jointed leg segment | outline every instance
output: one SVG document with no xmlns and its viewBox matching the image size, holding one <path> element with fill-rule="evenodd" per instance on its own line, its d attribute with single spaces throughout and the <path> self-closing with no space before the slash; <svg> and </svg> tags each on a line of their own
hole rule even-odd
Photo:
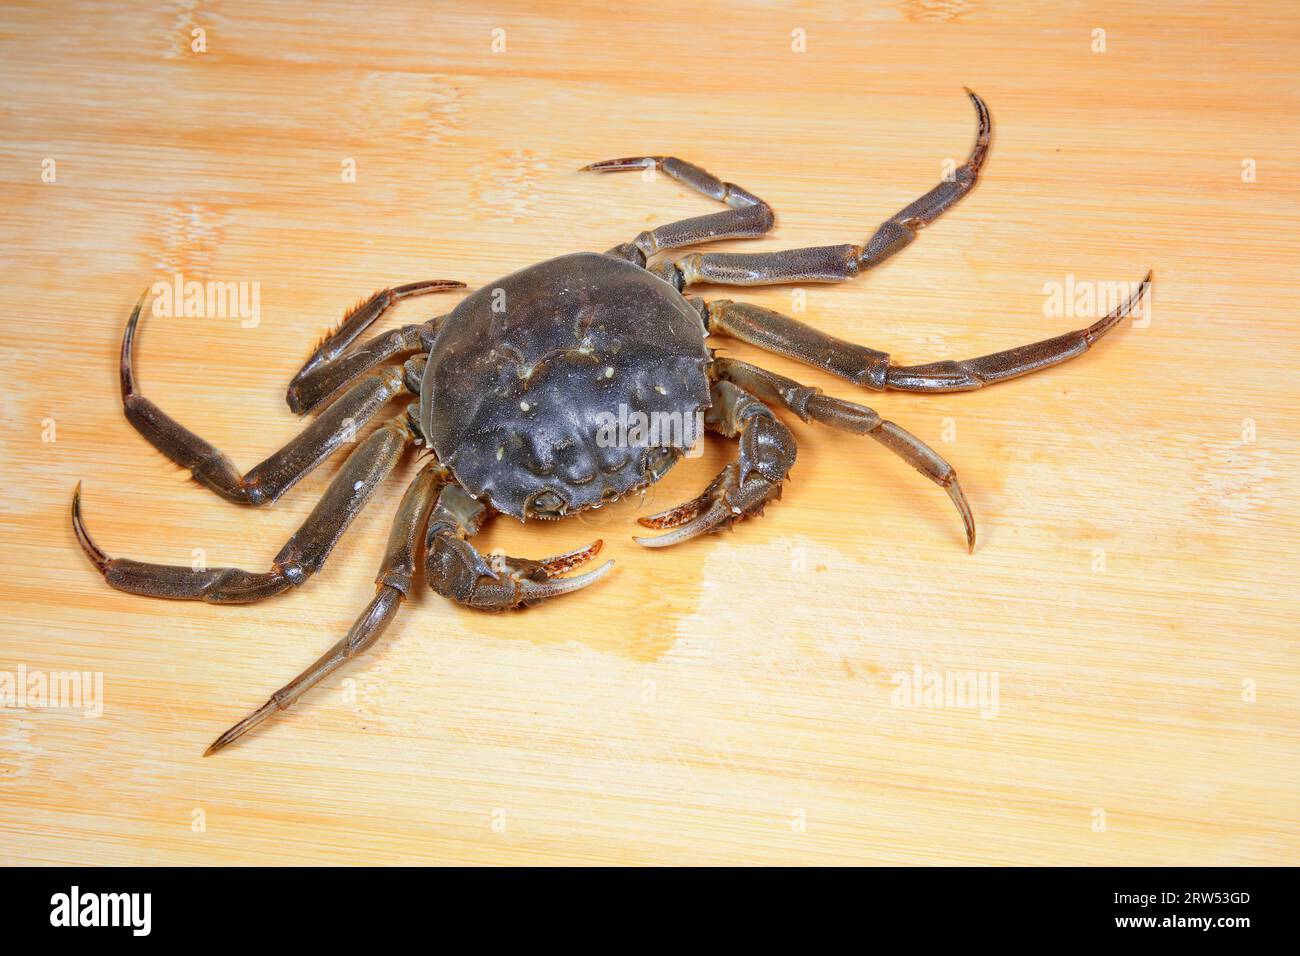
<svg viewBox="0 0 1300 956">
<path fill-rule="evenodd" d="M 320 568 L 347 527 L 364 506 L 377 486 L 386 478 L 413 437 L 407 412 L 381 426 L 354 450 L 305 521 L 276 556 L 267 572 L 253 572 L 231 567 L 204 569 L 153 564 L 109 557 L 96 546 L 83 524 L 80 507 L 80 484 L 73 498 L 72 515 L 74 530 L 85 552 L 110 585 L 122 591 L 155 597 L 223 603 L 251 603 L 270 597 L 302 583 Z"/>
<path fill-rule="evenodd" d="M 408 488 L 398 509 L 376 581 L 376 594 L 343 638 L 298 676 L 273 694 L 262 706 L 218 737 L 205 752 L 205 756 L 215 753 L 294 702 L 316 684 L 375 644 L 410 593 L 422 539 L 426 553 L 426 577 L 439 593 L 472 607 L 495 610 L 531 604 L 585 587 L 604 575 L 612 566 L 612 561 L 589 573 L 566 578 L 555 576 L 586 563 L 600 550 L 601 542 L 539 562 L 507 557 L 486 559 L 465 539 L 478 531 L 487 509 L 452 482 L 451 472 L 435 460 L 424 466 Z"/>
<path fill-rule="evenodd" d="M 379 335 L 353 347 L 358 337 L 397 301 L 464 286 L 459 282 L 434 280 L 385 289 L 354 307 L 308 358 L 289 385 L 286 401 L 299 414 L 324 405 L 323 412 L 286 446 L 243 475 L 220 451 L 175 421 L 137 390 L 132 349 L 144 300 L 137 304 L 125 331 L 121 355 L 121 385 L 126 418 L 158 449 L 228 501 L 256 505 L 273 502 L 364 426 L 398 393 L 418 394 L 427 353 L 445 315 Z M 204 755 L 215 753 L 300 698 L 306 691 L 375 644 L 408 596 L 422 550 L 427 582 L 440 594 L 466 606 L 492 611 L 527 606 L 589 586 L 612 569 L 612 561 L 585 573 L 562 576 L 594 559 L 602 542 L 539 561 L 480 553 L 471 541 L 493 510 L 457 484 L 450 469 L 433 459 L 418 473 L 402 498 L 376 580 L 376 594 L 343 638 L 257 709 L 215 740 Z M 780 405 L 804 419 L 877 440 L 946 491 L 962 516 L 971 551 L 975 542 L 975 523 L 952 466 L 920 439 L 869 409 L 736 359 L 714 358 L 707 427 L 739 442 L 737 455 L 698 497 L 640 521 L 666 534 L 635 540 L 648 547 L 666 547 L 762 513 L 767 503 L 777 498 L 797 456 L 795 438 L 766 403 Z M 352 452 L 311 513 L 263 573 L 234 568 L 197 569 L 110 558 L 92 541 L 82 521 L 79 484 L 71 506 L 75 535 L 92 562 L 112 587 L 135 594 L 216 603 L 249 603 L 284 592 L 318 571 L 344 532 L 419 433 L 415 407 L 382 425 Z M 1088 328 L 978 358 L 907 366 L 892 365 L 888 354 L 839 339 L 777 312 L 727 300 L 693 300 L 707 329 L 797 359 L 867 388 L 927 392 L 970 390 L 1045 368 L 1081 354 L 1134 309 L 1150 284 L 1150 274 L 1125 303 Z M 890 258 L 972 189 L 987 154 L 992 124 L 984 102 L 968 90 L 978 118 L 977 140 L 968 159 L 953 175 L 883 223 L 864 245 L 838 245 L 753 254 L 697 253 L 647 266 L 678 289 L 700 281 L 739 285 L 848 279 Z M 773 228 L 772 208 L 750 192 L 675 157 L 645 156 L 595 162 L 584 169 L 599 172 L 652 168 L 730 208 L 725 211 L 660 225 L 608 251 L 643 267 L 656 253 L 718 238 L 759 237 Z M 401 369 L 388 364 L 412 356 Z"/>
<path fill-rule="evenodd" d="M 977 134 L 974 146 L 966 162 L 936 186 L 883 223 L 863 246 L 848 244 L 760 253 L 693 253 L 655 268 L 655 272 L 680 289 L 697 282 L 737 285 L 753 285 L 792 282 L 834 282 L 851 278 L 883 262 L 914 241 L 918 232 L 958 202 L 973 188 L 988 151 L 991 134 L 991 119 L 986 105 L 974 92 L 967 90 L 977 115 Z"/>
<path fill-rule="evenodd" d="M 973 515 L 959 484 L 955 470 L 936 452 L 914 435 L 892 422 L 883 419 L 871 408 L 823 394 L 820 389 L 805 386 L 793 380 L 742 361 L 718 357 L 713 366 L 714 374 L 721 380 L 729 382 L 762 399 L 789 409 L 805 421 L 815 421 L 837 429 L 871 437 L 888 448 L 946 491 L 962 516 L 969 550 L 973 552 L 976 532 Z"/>
<path fill-rule="evenodd" d="M 444 316 L 433 318 L 422 324 L 411 324 L 373 338 L 346 352 L 353 341 L 397 302 L 411 297 L 464 288 L 464 283 L 452 280 L 430 280 L 385 289 L 364 300 L 347 313 L 339 326 L 325 337 L 293 378 L 288 388 L 286 400 L 292 411 L 301 414 L 311 410 L 358 376 L 382 363 L 422 351 L 428 352 L 433 338 Z"/>
<path fill-rule="evenodd" d="M 914 366 L 888 366 L 884 387 L 897 390 L 921 392 L 943 392 L 972 390 L 1047 368 L 1083 354 L 1098 340 L 1134 311 L 1151 284 L 1152 276 L 1149 272 L 1126 301 L 1120 304 L 1109 314 L 1086 328 L 1072 331 L 1049 339 L 976 358 L 956 361 L 949 360 Z"/>
<path fill-rule="evenodd" d="M 143 296 L 136 306 L 124 332 L 120 365 L 121 387 L 125 416 L 141 435 L 171 460 L 189 470 L 196 480 L 230 502 L 257 506 L 272 503 L 340 446 L 352 439 L 393 397 L 405 390 L 402 372 L 394 368 L 382 369 L 360 380 L 288 444 L 243 475 L 221 451 L 173 419 L 139 391 L 134 372 L 134 345 L 144 301 Z"/>
<path fill-rule="evenodd" d="M 347 662 L 375 644 L 393 618 L 410 591 L 420 537 L 440 489 L 451 477 L 437 461 L 432 461 L 423 468 L 408 487 L 395 517 L 379 573 L 376 578 L 377 588 L 375 596 L 344 637 L 302 673 L 276 692 L 258 709 L 218 737 L 205 752 L 205 756 L 213 754 L 240 737 L 278 711 L 286 709 L 307 691 Z"/>
<path fill-rule="evenodd" d="M 611 249 L 608 253 L 645 265 L 647 260 L 657 252 L 721 238 L 752 238 L 766 234 L 774 225 L 774 213 L 764 201 L 736 184 L 722 181 L 704 169 L 671 156 L 644 156 L 609 160 L 588 164 L 582 171 L 607 172 L 641 169 L 657 169 L 671 178 L 708 197 L 727 204 L 730 210 L 668 223 L 641 233 L 633 241 Z"/>
<path fill-rule="evenodd" d="M 1082 354 L 1135 309 L 1151 283 L 1150 272 L 1126 301 L 1091 326 L 1035 343 L 971 359 L 906 366 L 893 365 L 888 354 L 837 338 L 787 316 L 758 306 L 726 300 L 691 300 L 698 305 L 709 333 L 723 334 L 805 363 L 867 388 L 922 392 L 968 391 L 1043 369 Z"/>
</svg>

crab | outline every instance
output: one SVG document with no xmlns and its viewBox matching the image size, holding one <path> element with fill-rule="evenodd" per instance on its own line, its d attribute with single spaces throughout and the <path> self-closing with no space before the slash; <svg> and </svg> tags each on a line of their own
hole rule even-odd
<svg viewBox="0 0 1300 956">
<path fill-rule="evenodd" d="M 109 585 L 136 595 L 227 604 L 261 601 L 301 585 L 318 571 L 348 526 L 411 446 L 423 446 L 428 456 L 401 499 L 378 574 L 375 596 L 342 639 L 263 704 L 214 740 L 204 755 L 215 753 L 296 700 L 331 673 L 375 644 L 412 590 L 419 557 L 432 590 L 464 606 L 495 611 L 531 605 L 586 588 L 607 574 L 613 563 L 570 575 L 597 555 L 601 541 L 539 561 L 480 553 L 472 539 L 492 516 L 558 520 L 642 491 L 687 454 L 702 427 L 738 441 L 738 453 L 697 498 L 639 521 L 660 535 L 634 539 L 651 549 L 672 546 L 760 514 L 777 497 L 796 460 L 796 439 L 774 410 L 876 440 L 945 490 L 960 513 L 969 550 L 975 547 L 975 521 L 952 466 L 922 440 L 866 407 L 708 348 L 709 335 L 727 336 L 802 362 L 868 389 L 931 393 L 970 390 L 1040 370 L 1082 354 L 1133 310 L 1151 281 L 1150 272 L 1123 304 L 1088 327 L 979 358 L 897 366 L 886 353 L 842 340 L 788 316 L 746 303 L 684 295 L 696 283 L 735 286 L 848 280 L 892 257 L 973 188 L 989 148 L 992 120 L 983 100 L 967 89 L 978 119 L 974 149 L 952 175 L 883 223 L 865 243 L 754 253 L 695 252 L 653 260 L 656 254 L 717 239 L 760 237 L 775 225 L 772 208 L 753 193 L 673 156 L 639 156 L 596 162 L 582 169 L 598 173 L 653 169 L 728 209 L 658 226 L 603 253 L 578 252 L 533 265 L 470 294 L 448 313 L 352 344 L 401 299 L 466 288 L 462 282 L 435 279 L 382 290 L 353 308 L 310 356 L 288 386 L 287 403 L 294 413 L 320 412 L 288 445 L 243 474 L 220 451 L 169 416 L 139 390 L 134 369 L 134 345 L 147 292 L 135 306 L 122 339 L 120 373 L 125 417 L 151 444 L 212 491 L 238 505 L 265 506 L 277 500 L 401 395 L 416 399 L 357 444 L 308 517 L 265 571 L 168 566 L 110 557 L 95 544 L 83 523 L 79 483 L 71 507 L 77 541 Z M 616 417 L 680 424 L 651 435 L 610 428 Z"/>
</svg>

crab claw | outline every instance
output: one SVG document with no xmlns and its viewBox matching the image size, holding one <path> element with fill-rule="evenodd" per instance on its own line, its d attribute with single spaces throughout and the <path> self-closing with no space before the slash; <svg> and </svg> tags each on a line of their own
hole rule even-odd
<svg viewBox="0 0 1300 956">
<path fill-rule="evenodd" d="M 721 499 L 714 499 L 706 510 L 698 506 L 699 498 L 649 518 L 641 519 L 640 523 L 652 527 L 662 527 L 675 529 L 664 534 L 652 537 L 633 537 L 635 542 L 645 547 L 652 548 L 668 547 L 712 531 L 737 516 Z M 656 519 L 672 523 L 652 524 Z M 693 511 L 689 518 L 676 519 Z"/>
<path fill-rule="evenodd" d="M 552 576 L 565 573 L 588 563 L 600 552 L 603 546 L 603 540 L 598 539 L 583 547 L 562 554 L 543 559 L 537 563 L 545 573 Z"/>
<path fill-rule="evenodd" d="M 567 577 L 557 576 L 586 564 L 600 551 L 603 542 L 598 540 L 576 550 L 537 561 L 498 554 L 483 555 L 455 529 L 444 525 L 433 533 L 426 559 L 426 578 L 435 591 L 461 604 L 486 610 L 497 611 L 527 605 L 584 588 L 598 580 L 612 569 L 614 562 L 610 561 L 590 571 Z"/>
<path fill-rule="evenodd" d="M 615 566 L 611 559 L 598 567 L 585 573 L 568 577 L 549 577 L 541 579 L 526 578 L 517 582 L 520 603 L 530 604 L 546 599 L 576 591 L 586 587 L 603 577 Z"/>
<path fill-rule="evenodd" d="M 712 530 L 728 518 L 730 511 L 720 500 L 720 491 L 728 481 L 733 481 L 738 466 L 732 464 L 727 466 L 710 484 L 700 496 L 660 512 L 637 519 L 640 525 L 656 530 L 676 529 L 667 534 L 653 537 L 633 537 L 634 542 L 646 547 L 655 548 L 667 547 Z"/>
<path fill-rule="evenodd" d="M 668 547 L 734 523 L 746 517 L 762 514 L 767 503 L 780 497 L 783 485 L 795 460 L 796 450 L 793 435 L 760 401 L 730 383 L 722 382 L 715 386 L 712 396 L 720 417 L 714 427 L 725 434 L 738 436 L 738 458 L 722 469 L 699 497 L 639 520 L 643 526 L 657 529 L 670 528 L 668 533 L 655 537 L 634 537 L 636 543 L 649 548 Z"/>
<path fill-rule="evenodd" d="M 695 519 L 708 508 L 715 497 L 707 492 L 695 499 L 681 503 L 666 510 L 637 519 L 642 526 L 655 530 L 664 530 L 678 527 Z"/>
<path fill-rule="evenodd" d="M 665 534 L 653 537 L 633 537 L 637 544 L 651 548 L 669 547 L 732 524 L 745 517 L 761 514 L 768 502 L 779 498 L 793 457 L 792 450 L 787 458 L 779 451 L 775 457 L 758 451 L 763 442 L 756 437 L 769 429 L 779 445 L 784 445 L 783 438 L 789 434 L 774 418 L 760 418 L 756 429 L 742 439 L 742 462 L 730 463 L 718 474 L 701 496 L 654 515 L 638 520 L 644 526 L 657 529 L 672 528 Z"/>
<path fill-rule="evenodd" d="M 599 539 L 572 551 L 537 560 L 518 558 L 496 552 L 490 553 L 485 557 L 492 576 L 499 578 L 504 576 L 519 580 L 527 579 L 539 581 L 548 579 L 583 566 L 592 560 L 602 549 L 604 540 Z"/>
<path fill-rule="evenodd" d="M 558 576 L 587 564 L 599 553 L 603 546 L 603 540 L 599 539 L 575 550 L 536 561 L 506 557 L 501 560 L 501 566 L 492 568 L 500 575 L 504 570 L 505 576 L 515 581 L 518 591 L 518 602 L 530 604 L 549 598 L 579 590 L 597 581 L 612 569 L 614 564 L 612 560 L 590 571 L 568 577 Z"/>
<path fill-rule="evenodd" d="M 603 541 L 598 539 L 584 547 L 537 561 L 500 555 L 490 555 L 487 561 L 491 577 L 480 579 L 470 603 L 476 604 L 485 599 L 488 607 L 530 605 L 546 599 L 579 590 L 597 581 L 612 569 L 614 562 L 608 561 L 596 568 L 581 574 L 566 577 L 558 576 L 586 564 L 602 549 Z"/>
</svg>

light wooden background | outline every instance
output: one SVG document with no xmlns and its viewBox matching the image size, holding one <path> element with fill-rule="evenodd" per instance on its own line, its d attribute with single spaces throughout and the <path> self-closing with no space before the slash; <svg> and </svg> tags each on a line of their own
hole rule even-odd
<svg viewBox="0 0 1300 956">
<path fill-rule="evenodd" d="M 103 672 L 104 715 L 0 709 L 0 863 L 436 862 L 1295 863 L 1297 844 L 1297 430 L 1300 22 L 1286 4 L 1033 4 L 1017 11 L 974 2 L 728 6 L 669 1 L 638 5 L 479 4 L 7 3 L 0 12 L 2 481 L 0 670 Z M 576 173 L 584 162 L 645 151 L 683 155 L 771 200 L 779 215 L 774 235 L 746 249 L 858 241 L 967 154 L 974 127 L 963 84 L 985 96 L 996 121 L 991 159 L 975 192 L 901 256 L 851 285 L 807 287 L 807 320 L 914 362 L 981 354 L 1086 324 L 1044 315 L 1045 282 L 1130 280 L 1156 269 L 1154 317 L 1066 367 L 977 393 L 944 397 L 874 395 L 774 358 L 767 365 L 873 406 L 932 442 L 957 465 L 981 529 L 972 558 L 946 496 L 873 443 L 796 424 L 801 457 L 783 502 L 735 532 L 657 554 L 631 544 L 637 505 L 541 528 L 494 527 L 485 544 L 536 557 L 604 536 L 618 571 L 591 591 L 530 612 L 493 616 L 460 610 L 422 589 L 383 645 L 264 731 L 211 760 L 199 757 L 208 741 L 333 643 L 372 594 L 372 577 L 410 462 L 358 520 L 323 573 L 295 594 L 242 609 L 152 601 L 111 591 L 77 550 L 66 513 L 75 481 L 83 478 L 88 525 L 109 553 L 187 565 L 200 546 L 211 563 L 264 568 L 338 467 L 326 465 L 271 511 L 240 510 L 196 486 L 148 447 L 121 417 L 115 363 L 123 323 L 141 289 L 168 277 L 261 283 L 261 325 L 246 330 L 233 318 L 150 320 L 140 340 L 144 390 L 247 468 L 296 432 L 283 386 L 316 337 L 357 297 L 386 284 L 443 276 L 478 285 L 552 253 L 605 249 L 652 223 L 714 208 L 671 182 Z M 998 674 L 998 712 L 893 707 L 894 675 L 921 669 Z M 730 454 L 721 442 L 662 482 L 646 509 L 692 496 Z M 792 289 L 704 290 L 789 311 Z M 405 304 L 395 323 L 455 305 L 453 296 Z M 206 53 L 191 52 L 192 28 L 206 30 Z"/>
</svg>

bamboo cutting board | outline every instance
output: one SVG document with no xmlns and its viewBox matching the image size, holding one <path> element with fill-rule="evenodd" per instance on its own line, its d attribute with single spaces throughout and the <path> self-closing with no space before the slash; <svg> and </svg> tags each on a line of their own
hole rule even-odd
<svg viewBox="0 0 1300 956">
<path fill-rule="evenodd" d="M 0 12 L 3 306 L 3 673 L 87 672 L 102 679 L 102 715 L 32 705 L 0 708 L 0 863 L 1295 863 L 1296 853 L 1297 250 L 1300 20 L 1288 4 L 1039 3 L 1017 11 L 971 1 L 709 7 L 669 0 L 649 5 L 465 4 L 7 4 Z M 694 495 L 733 451 L 721 440 L 675 470 L 647 500 L 542 528 L 494 525 L 483 543 L 534 558 L 602 537 L 617 572 L 586 593 L 520 614 L 472 614 L 420 589 L 381 645 L 256 735 L 206 761 L 205 744 L 337 640 L 369 598 L 388 523 L 415 463 L 405 462 L 308 586 L 265 604 L 230 608 L 152 601 L 110 590 L 76 548 L 67 513 L 74 483 L 84 480 L 87 524 L 108 553 L 146 560 L 264 568 L 339 467 L 331 461 L 270 510 L 225 504 L 161 460 L 121 417 L 116 364 L 122 326 L 140 291 L 162 280 L 256 283 L 259 316 L 147 318 L 138 349 L 144 392 L 247 468 L 297 432 L 283 389 L 314 341 L 360 294 L 413 279 L 457 278 L 475 287 L 553 253 L 605 249 L 654 224 L 714 208 L 670 181 L 577 173 L 586 162 L 642 152 L 682 155 L 770 200 L 779 218 L 770 238 L 721 246 L 756 250 L 858 241 L 966 156 L 974 126 L 963 84 L 983 94 L 995 116 L 991 157 L 974 193 L 886 266 L 843 285 L 701 290 L 782 310 L 911 363 L 979 355 L 1088 324 L 1050 308 L 1051 289 L 1156 276 L 1154 309 L 1075 362 L 1010 384 L 958 396 L 873 394 L 732 342 L 724 350 L 871 406 L 929 441 L 957 466 L 981 531 L 972 557 L 946 496 L 874 443 L 794 422 L 800 457 L 783 502 L 729 533 L 658 553 L 632 544 L 636 516 Z M 984 683 L 979 707 L 922 692 L 967 676 Z M 404 303 L 386 327 L 452 308 L 455 295 Z"/>
</svg>

